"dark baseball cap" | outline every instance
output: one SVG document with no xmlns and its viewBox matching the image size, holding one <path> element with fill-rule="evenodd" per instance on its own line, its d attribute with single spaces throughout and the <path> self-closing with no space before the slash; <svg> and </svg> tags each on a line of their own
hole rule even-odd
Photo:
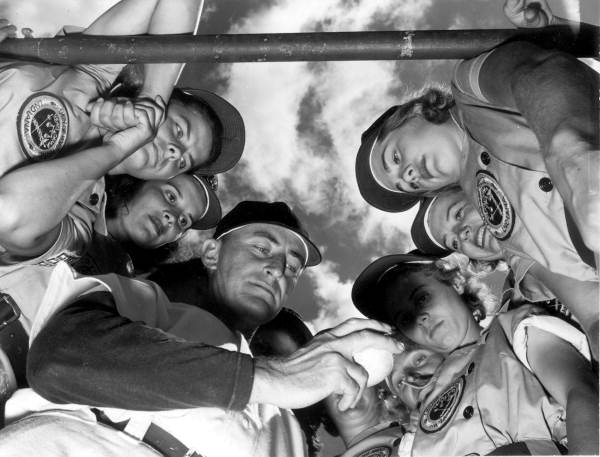
<svg viewBox="0 0 600 457">
<path fill-rule="evenodd" d="M 384 275 L 398 265 L 408 263 L 431 263 L 438 259 L 418 254 L 408 253 L 406 254 L 397 254 L 384 256 L 374 261 L 363 270 L 353 284 L 352 293 L 352 300 L 357 309 L 368 318 L 375 319 L 392 324 L 389 320 L 382 304 L 383 302 L 382 291 L 379 284 Z"/>
<path fill-rule="evenodd" d="M 305 266 L 315 266 L 321 262 L 321 255 L 319 250 L 316 246 L 310 239 L 308 232 L 302 227 L 299 220 L 286 203 L 281 202 L 242 201 L 223 217 L 217 226 L 213 237 L 217 239 L 235 230 L 254 223 L 270 224 L 280 226 L 289 230 L 296 234 L 303 242 L 306 252 Z"/>
<path fill-rule="evenodd" d="M 416 216 L 411 227 L 411 237 L 418 250 L 427 255 L 441 257 L 445 257 L 449 255 L 453 252 L 445 247 L 434 238 L 429 222 L 429 213 L 435 200 L 436 200 L 439 195 L 432 197 L 425 197 L 421 199 L 420 206 Z"/>
<path fill-rule="evenodd" d="M 220 202 L 215 192 L 215 184 L 211 184 L 217 181 L 211 181 L 211 177 L 204 176 L 194 173 L 190 173 L 202 189 L 205 195 L 207 205 L 203 215 L 191 225 L 193 229 L 206 230 L 215 227 L 221 218 L 222 212 Z"/>
<path fill-rule="evenodd" d="M 396 105 L 385 111 L 368 129 L 364 131 L 361 137 L 361 144 L 356 157 L 355 169 L 356 177 L 359 189 L 362 196 L 369 204 L 381 210 L 388 212 L 400 212 L 408 210 L 419 201 L 420 196 L 399 191 L 393 191 L 386 188 L 379 183 L 373 174 L 371 167 L 371 155 L 381 132 L 383 125 L 387 119 L 399 109 L 402 105 Z"/>
<path fill-rule="evenodd" d="M 214 161 L 209 165 L 201 167 L 201 172 L 208 175 L 225 172 L 235 166 L 240 159 L 245 145 L 245 128 L 243 118 L 237 109 L 230 103 L 223 98 L 212 92 L 200 89 L 181 88 L 182 91 L 202 101 L 212 109 L 222 124 L 221 151 Z"/>
</svg>

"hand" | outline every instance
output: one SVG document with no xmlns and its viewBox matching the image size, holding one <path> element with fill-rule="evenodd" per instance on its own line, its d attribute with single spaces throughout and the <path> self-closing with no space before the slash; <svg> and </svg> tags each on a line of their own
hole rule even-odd
<svg viewBox="0 0 600 457">
<path fill-rule="evenodd" d="M 138 100 L 130 106 L 127 102 L 111 101 L 100 101 L 97 106 L 92 107 L 90 116 L 94 118 L 94 122 L 102 122 L 106 125 L 110 125 L 112 129 L 122 125 L 123 129 L 114 133 L 110 130 L 104 138 L 104 143 L 115 147 L 126 156 L 134 152 L 153 139 L 164 118 L 166 107 L 161 97 L 157 96 L 156 101 L 146 100 Z M 105 114 L 104 121 L 99 120 Z M 104 110 L 103 104 L 108 104 Z"/>
<path fill-rule="evenodd" d="M 535 28 L 544 27 L 552 24 L 553 18 L 553 14 L 546 1 L 547 0 L 506 0 L 504 6 L 504 13 L 510 22 L 517 27 L 524 28 Z"/>
<path fill-rule="evenodd" d="M 11 24 L 10 23 L 7 19 L 0 19 L 0 42 L 6 39 L 7 38 L 16 38 L 16 32 L 17 30 L 15 26 Z"/>
<path fill-rule="evenodd" d="M 368 375 L 364 368 L 353 361 L 353 354 L 367 347 L 386 350 L 392 353 L 401 353 L 404 349 L 404 345 L 390 336 L 391 327 L 378 321 L 363 319 L 351 319 L 334 328 L 318 334 L 309 344 L 285 358 L 257 358 L 255 362 L 255 376 L 250 402 L 269 403 L 284 408 L 301 408 L 315 403 L 332 394 L 341 395 L 338 405 L 340 412 L 357 405 L 367 384 Z"/>
</svg>

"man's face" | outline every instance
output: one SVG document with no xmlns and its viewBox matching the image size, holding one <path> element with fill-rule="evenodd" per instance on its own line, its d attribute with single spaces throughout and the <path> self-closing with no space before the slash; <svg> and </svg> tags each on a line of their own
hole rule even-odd
<svg viewBox="0 0 600 457">
<path fill-rule="evenodd" d="M 229 308 L 223 311 L 230 315 L 239 323 L 241 328 L 251 328 L 267 322 L 275 317 L 285 303 L 303 270 L 306 259 L 305 245 L 298 235 L 288 229 L 276 225 L 256 223 L 238 229 L 222 237 L 216 269 L 211 278 L 212 288 L 221 303 Z"/>
</svg>

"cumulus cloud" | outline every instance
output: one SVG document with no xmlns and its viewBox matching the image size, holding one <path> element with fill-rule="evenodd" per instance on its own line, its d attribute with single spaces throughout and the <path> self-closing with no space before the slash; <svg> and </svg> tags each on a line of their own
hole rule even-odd
<svg viewBox="0 0 600 457">
<path fill-rule="evenodd" d="M 237 105 L 246 120 L 247 132 L 247 147 L 240 167 L 231 174 L 236 181 L 244 181 L 255 191 L 267 198 L 278 198 L 301 202 L 303 212 L 319 216 L 327 215 L 332 224 L 343 223 L 351 217 L 359 223 L 357 241 L 363 244 L 375 239 L 387 246 L 397 241 L 410 225 L 410 215 L 389 215 L 368 206 L 361 198 L 354 178 L 354 162 L 362 131 L 384 110 L 393 103 L 390 94 L 402 84 L 394 62 L 327 62 L 323 63 L 286 63 L 236 64 L 221 69 L 228 80 L 227 97 Z M 431 0 L 369 2 L 365 1 L 313 0 L 302 2 L 283 0 L 265 10 L 254 13 L 232 28 L 231 33 L 266 33 L 320 30 L 327 31 L 367 30 L 374 22 L 399 29 L 413 28 L 431 4 Z"/>
<path fill-rule="evenodd" d="M 35 37 L 53 36 L 64 25 L 73 25 L 86 27 L 100 14 L 119 0 L 63 0 L 52 2 L 45 0 L 9 0 L 0 2 L 0 11 L 3 17 L 7 18 L 20 29 L 26 27 L 33 29 Z"/>
<path fill-rule="evenodd" d="M 342 281 L 337 271 L 340 266 L 335 263 L 330 261 L 326 261 L 318 266 L 307 270 L 306 274 L 310 277 L 314 284 L 314 293 L 319 309 L 318 316 L 314 319 L 307 323 L 315 333 L 324 329 L 332 327 L 347 319 L 354 317 L 363 317 L 352 303 L 351 298 L 352 281 Z"/>
</svg>

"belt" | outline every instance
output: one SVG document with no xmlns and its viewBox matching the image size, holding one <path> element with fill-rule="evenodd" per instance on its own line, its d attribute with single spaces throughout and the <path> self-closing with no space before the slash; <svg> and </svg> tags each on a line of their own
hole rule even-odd
<svg viewBox="0 0 600 457">
<path fill-rule="evenodd" d="M 162 454 L 166 457 L 202 457 L 202 455 L 190 449 L 171 434 L 154 423 L 150 424 L 142 438 L 136 437 Z M 96 408 L 90 408 L 96 417 L 98 422 L 111 427 L 117 430 L 124 432 L 129 420 L 118 422 L 111 421 L 103 411 Z"/>
<path fill-rule="evenodd" d="M 5 293 L 0 293 L 0 348 L 5 354 L 10 362 L 14 374 L 19 387 L 23 387 L 27 385 L 26 378 L 26 360 L 28 349 L 29 337 L 19 320 L 21 313 L 17 305 L 11 296 Z"/>
</svg>

